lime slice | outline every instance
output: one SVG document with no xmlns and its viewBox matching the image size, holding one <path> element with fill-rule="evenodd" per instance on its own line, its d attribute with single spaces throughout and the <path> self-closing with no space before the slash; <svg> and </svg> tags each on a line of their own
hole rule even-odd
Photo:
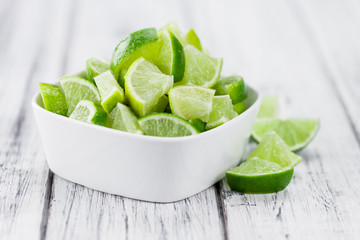
<svg viewBox="0 0 360 240">
<path fill-rule="evenodd" d="M 266 96 L 268 97 L 263 97 L 261 101 L 260 109 L 258 113 L 257 118 L 264 118 L 273 117 L 277 117 L 278 113 L 278 100 L 276 96 Z"/>
<path fill-rule="evenodd" d="M 124 87 L 124 77 L 127 70 L 132 63 L 137 59 L 142 56 L 147 59 L 157 55 L 158 51 L 156 41 L 158 38 L 157 32 L 155 28 L 147 28 L 131 33 L 117 45 L 113 54 L 110 66 L 110 68 L 115 77 L 120 83 L 121 87 Z"/>
<path fill-rule="evenodd" d="M 69 118 L 81 121 L 98 125 L 105 126 L 107 119 L 107 115 L 99 104 L 93 102 L 88 100 L 81 100 L 76 106 L 76 107 L 72 113 Z"/>
<path fill-rule="evenodd" d="M 166 26 L 159 30 L 160 32 L 164 32 L 162 31 L 166 30 L 170 32 L 175 35 L 175 36 L 180 42 L 183 47 L 187 45 L 187 43 L 186 36 L 184 36 L 180 28 L 176 22 L 173 21 L 169 23 Z"/>
<path fill-rule="evenodd" d="M 177 137 L 193 135 L 198 133 L 197 129 L 187 121 L 179 117 L 172 114 L 166 113 L 154 113 L 141 118 L 138 121 L 142 130 L 143 130 L 146 135 L 165 137 Z"/>
<path fill-rule="evenodd" d="M 318 119 L 291 119 L 283 120 L 276 118 L 261 118 L 256 120 L 252 130 L 252 136 L 256 142 L 260 142 L 263 138 L 266 133 L 272 131 L 276 132 L 284 141 L 290 148 L 291 151 L 297 151 L 302 149 L 308 145 L 313 139 L 316 135 L 318 131 L 320 123 Z"/>
<path fill-rule="evenodd" d="M 185 65 L 185 57 L 182 45 L 176 37 L 170 32 L 165 30 L 161 32 L 161 37 L 159 40 L 161 47 L 159 51 L 158 55 L 154 62 L 160 70 L 164 73 L 168 75 L 174 75 L 174 82 L 181 81 L 184 75 Z"/>
<path fill-rule="evenodd" d="M 207 121 L 206 128 L 204 129 L 208 130 L 216 127 L 221 125 L 234 118 L 238 115 L 234 110 L 229 95 L 225 95 L 221 96 L 216 96 L 213 98 L 212 109 L 210 113 L 208 123 Z"/>
<path fill-rule="evenodd" d="M 212 103 L 215 92 L 215 90 L 194 86 L 179 86 L 171 89 L 168 94 L 169 98 L 170 106 L 173 113 L 188 120 L 197 119 L 207 122 L 212 108 Z"/>
<path fill-rule="evenodd" d="M 188 121 L 200 132 L 204 132 L 205 130 L 206 123 L 202 121 L 199 119 L 193 119 Z"/>
<path fill-rule="evenodd" d="M 212 58 L 200 51 L 195 47 L 191 45 L 187 45 L 184 49 L 185 55 L 185 71 L 184 76 L 182 81 L 178 82 L 179 85 L 193 85 L 205 87 L 209 88 L 215 85 L 219 78 L 222 66 L 222 59 L 218 59 Z"/>
<path fill-rule="evenodd" d="M 110 69 L 109 61 L 105 60 L 101 60 L 93 58 L 87 60 L 86 65 L 88 79 L 93 80 L 93 78 L 106 71 Z"/>
<path fill-rule="evenodd" d="M 233 104 L 236 104 L 241 102 L 245 100 L 247 96 L 247 90 L 244 81 L 242 77 L 238 75 L 231 75 L 233 76 L 225 77 L 221 77 L 217 83 L 213 88 L 216 90 L 216 95 L 229 95 L 231 99 Z"/>
<path fill-rule="evenodd" d="M 127 73 L 125 77 L 125 93 L 127 97 L 132 108 L 136 114 L 140 116 L 144 116 L 152 112 L 153 109 L 158 102 L 161 96 L 167 93 L 173 84 L 173 76 L 169 76 L 164 74 L 153 64 L 147 61 L 141 57 L 132 64 Z"/>
<path fill-rule="evenodd" d="M 100 103 L 100 95 L 95 85 L 88 80 L 78 77 L 74 77 L 70 76 L 72 77 L 64 77 L 60 79 L 60 83 L 63 90 L 65 94 L 66 100 L 68 106 L 68 110 L 67 115 L 70 116 L 72 112 L 75 108 L 78 103 L 82 100 L 88 100 L 92 101 L 96 103 Z"/>
<path fill-rule="evenodd" d="M 279 165 L 273 162 L 265 160 L 255 158 L 255 159 L 248 160 L 241 164 L 241 165 L 226 172 L 226 180 L 230 188 L 235 191 L 246 193 L 271 193 L 280 191 L 286 188 L 286 187 L 290 182 L 292 178 L 294 170 L 293 168 L 283 168 Z"/>
<path fill-rule="evenodd" d="M 130 108 L 120 103 L 117 103 L 116 107 L 112 110 L 109 116 L 110 127 L 118 130 L 137 134 L 143 134 L 138 123 L 137 119 L 135 115 Z"/>
<path fill-rule="evenodd" d="M 160 113 L 164 112 L 166 108 L 168 105 L 169 101 L 167 96 L 165 95 L 164 95 L 160 97 L 157 103 L 151 111 L 153 113 Z"/>
<path fill-rule="evenodd" d="M 110 113 L 113 108 L 120 102 L 120 103 L 124 103 L 125 101 L 125 97 L 123 89 L 119 86 L 118 82 L 115 79 L 110 71 L 108 70 L 95 77 L 94 78 L 95 81 L 101 96 L 101 104 L 104 109 L 107 113 Z"/>
<path fill-rule="evenodd" d="M 66 116 L 67 114 L 67 110 L 68 110 L 65 96 L 59 86 L 45 83 L 39 83 L 40 89 L 41 94 L 45 109 L 51 112 L 62 115 Z"/>
<path fill-rule="evenodd" d="M 270 132 L 265 134 L 262 140 L 256 149 L 251 152 L 247 158 L 248 159 L 255 158 L 255 157 L 273 162 L 283 167 L 293 167 L 297 165 L 302 159 L 301 157 L 293 153 L 285 142 L 274 132 Z"/>
<path fill-rule="evenodd" d="M 239 115 L 245 111 L 247 109 L 244 100 L 243 102 L 239 102 L 239 103 L 233 105 L 234 111 Z"/>
<path fill-rule="evenodd" d="M 198 49 L 200 51 L 202 51 L 202 46 L 200 40 L 194 30 L 195 29 L 190 29 L 186 36 L 187 43 L 192 45 Z"/>
</svg>

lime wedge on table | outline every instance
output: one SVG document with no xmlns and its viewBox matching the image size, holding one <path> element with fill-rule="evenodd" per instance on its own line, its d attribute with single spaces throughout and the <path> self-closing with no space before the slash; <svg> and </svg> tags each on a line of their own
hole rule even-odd
<svg viewBox="0 0 360 240">
<path fill-rule="evenodd" d="M 75 108 L 78 103 L 82 100 L 88 100 L 92 101 L 96 103 L 100 103 L 100 95 L 98 90 L 94 84 L 88 80 L 78 77 L 64 77 L 60 79 L 60 83 L 63 90 L 65 94 L 66 100 L 68 106 L 68 110 L 67 115 L 70 116 L 70 115 Z"/>
<path fill-rule="evenodd" d="M 166 113 L 154 113 L 141 118 L 138 121 L 142 130 L 143 130 L 146 135 L 166 137 L 176 137 L 192 135 L 197 134 L 198 130 L 187 121 L 179 117 L 172 114 Z"/>
<path fill-rule="evenodd" d="M 229 95 L 224 95 L 222 96 L 216 96 L 213 98 L 212 109 L 209 116 L 209 119 L 206 125 L 206 130 L 208 130 L 214 128 L 223 124 L 228 121 L 229 121 L 234 118 L 238 115 L 234 110 Z"/>
<path fill-rule="evenodd" d="M 173 77 L 164 74 L 153 64 L 147 61 L 141 57 L 132 64 L 127 73 L 125 77 L 125 93 L 127 97 L 132 108 L 136 114 L 140 116 L 144 116 L 152 112 L 152 111 L 158 102 L 161 96 L 167 93 L 173 84 Z"/>
<path fill-rule="evenodd" d="M 178 84 L 183 85 L 193 85 L 205 87 L 209 88 L 216 84 L 217 80 L 218 81 L 222 66 L 222 59 L 218 59 L 212 58 L 200 51 L 195 47 L 191 45 L 187 45 L 184 49 L 185 55 L 185 71 L 184 76 L 182 81 L 178 82 Z"/>
<path fill-rule="evenodd" d="M 67 110 L 68 110 L 65 96 L 59 86 L 45 83 L 39 83 L 40 89 L 41 94 L 45 109 L 54 113 L 66 116 L 67 114 Z"/>
<path fill-rule="evenodd" d="M 133 62 L 141 56 L 148 60 L 154 58 L 158 53 L 158 45 L 156 40 L 158 39 L 157 30 L 154 28 L 147 28 L 132 33 L 130 34 L 118 44 L 113 53 L 110 68 L 115 77 L 119 82 L 122 88 L 124 85 L 124 77 L 128 69 Z"/>
<path fill-rule="evenodd" d="M 93 58 L 90 59 L 86 61 L 86 67 L 88 79 L 92 80 L 93 78 L 106 71 L 110 69 L 110 65 L 109 61 L 105 60 L 101 60 Z"/>
<path fill-rule="evenodd" d="M 193 86 L 179 86 L 171 89 L 168 94 L 169 98 L 170 106 L 173 113 L 188 120 L 197 119 L 207 122 L 212 108 L 212 103 L 215 92 L 215 90 L 201 87 Z"/>
<path fill-rule="evenodd" d="M 113 109 L 109 115 L 109 120 L 111 128 L 116 129 L 122 131 L 129 132 L 137 134 L 143 134 L 137 121 L 137 119 L 135 115 L 130 108 L 120 103 L 118 103 L 114 109 Z"/>
<path fill-rule="evenodd" d="M 287 144 L 274 132 L 270 132 L 265 134 L 262 140 L 256 149 L 251 152 L 247 158 L 248 159 L 254 158 L 258 158 L 270 161 L 278 164 L 283 167 L 295 167 L 298 163 L 302 161 L 302 158 L 291 151 Z"/>
<path fill-rule="evenodd" d="M 187 43 L 192 45 L 198 49 L 198 50 L 202 51 L 202 48 L 200 40 L 194 30 L 195 29 L 190 29 L 186 36 Z"/>
<path fill-rule="evenodd" d="M 168 75 L 174 75 L 174 82 L 181 81 L 184 75 L 185 65 L 185 57 L 182 45 L 179 41 L 174 35 L 174 34 L 166 30 L 161 32 L 161 37 L 159 40 L 161 47 L 159 51 L 158 55 L 154 62 L 160 70 L 164 73 Z"/>
<path fill-rule="evenodd" d="M 101 96 L 101 104 L 104 109 L 107 113 L 110 113 L 112 109 L 116 106 L 117 103 L 124 103 L 125 99 L 124 90 L 120 87 L 118 83 L 115 79 L 110 71 L 108 70 L 95 77 L 94 78 L 95 81 Z"/>
<path fill-rule="evenodd" d="M 72 113 L 69 118 L 81 121 L 98 125 L 105 126 L 107 119 L 107 115 L 100 105 L 91 101 L 87 100 L 81 100 L 76 106 L 76 107 Z"/>
<path fill-rule="evenodd" d="M 258 118 L 277 117 L 278 113 L 278 100 L 276 96 L 267 96 L 262 98 L 259 112 L 257 116 L 257 118 Z"/>
<path fill-rule="evenodd" d="M 263 138 L 266 133 L 272 131 L 276 132 L 284 141 L 290 148 L 291 151 L 296 151 L 300 150 L 305 147 L 310 143 L 317 133 L 319 128 L 319 119 L 291 119 L 283 120 L 276 118 L 261 118 L 256 120 L 252 130 L 252 136 L 255 141 L 260 142 Z"/>
<path fill-rule="evenodd" d="M 226 180 L 230 188 L 235 191 L 246 193 L 271 193 L 280 191 L 286 188 L 286 187 L 290 182 L 293 175 L 294 169 L 290 167 L 283 168 L 280 165 L 270 161 L 254 158 L 255 159 L 248 160 L 241 164 L 241 165 L 226 172 Z"/>
<path fill-rule="evenodd" d="M 238 75 L 231 75 L 233 76 L 225 77 L 221 77 L 217 83 L 217 84 L 212 88 L 216 90 L 216 95 L 229 95 L 232 101 L 232 104 L 236 104 L 243 101 L 247 98 L 247 90 L 244 81 L 242 77 Z"/>
<path fill-rule="evenodd" d="M 164 112 L 166 108 L 168 105 L 169 101 L 167 96 L 165 95 L 164 95 L 160 97 L 157 103 L 153 108 L 151 111 L 153 113 L 160 113 Z"/>
<path fill-rule="evenodd" d="M 200 132 L 204 132 L 205 130 L 206 123 L 202 121 L 199 119 L 193 119 L 188 121 Z"/>
</svg>

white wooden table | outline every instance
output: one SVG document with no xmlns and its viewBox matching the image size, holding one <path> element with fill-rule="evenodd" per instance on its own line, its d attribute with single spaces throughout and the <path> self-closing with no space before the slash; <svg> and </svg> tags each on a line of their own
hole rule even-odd
<svg viewBox="0 0 360 240">
<path fill-rule="evenodd" d="M 359 0 L 275 1 L 258 0 L 252 1 L 156 1 L 96 1 L 0 0 L 0 232 L 0 240 L 26 239 L 360 239 L 360 9 Z M 224 181 L 188 199 L 170 204 L 160 204 L 144 202 L 98 192 L 70 182 L 54 175 L 49 171 L 31 110 L 30 98 L 38 89 L 38 81 L 52 82 L 65 73 L 72 73 L 84 68 L 86 59 L 93 57 L 109 58 L 118 41 L 131 32 L 141 28 L 152 26 L 159 27 L 171 19 L 177 20 L 186 29 L 194 27 L 213 56 L 224 58 L 223 74 L 241 73 L 247 82 L 264 94 L 274 94 L 280 96 L 283 116 L 304 117 L 320 117 L 322 126 L 317 137 L 309 147 L 299 153 L 305 160 L 296 168 L 293 180 L 286 190 L 275 194 L 261 195 L 242 194 L 230 191 Z M 249 150 L 256 145 L 251 142 Z"/>
</svg>

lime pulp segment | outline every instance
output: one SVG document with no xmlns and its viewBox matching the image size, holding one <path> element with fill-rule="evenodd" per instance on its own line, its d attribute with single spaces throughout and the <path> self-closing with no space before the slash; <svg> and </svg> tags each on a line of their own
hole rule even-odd
<svg viewBox="0 0 360 240">
<path fill-rule="evenodd" d="M 229 95 L 223 95 L 221 96 L 216 96 L 213 98 L 212 109 L 209 116 L 209 119 L 206 125 L 206 130 L 208 130 L 219 126 L 229 121 L 234 118 L 238 115 L 234 110 Z"/>
<path fill-rule="evenodd" d="M 78 103 L 76 107 L 72 113 L 69 118 L 81 121 L 98 125 L 105 126 L 107 119 L 107 115 L 99 104 L 93 102 L 88 100 L 83 100 Z"/>
<path fill-rule="evenodd" d="M 45 109 L 54 113 L 66 116 L 68 110 L 65 96 L 59 86 L 51 84 L 43 83 L 39 83 L 40 89 L 41 94 Z"/>
<path fill-rule="evenodd" d="M 111 128 L 116 129 L 122 131 L 138 134 L 143 134 L 138 123 L 137 119 L 135 115 L 130 108 L 125 105 L 118 103 L 114 109 L 113 109 L 109 115 L 109 119 Z"/>
</svg>

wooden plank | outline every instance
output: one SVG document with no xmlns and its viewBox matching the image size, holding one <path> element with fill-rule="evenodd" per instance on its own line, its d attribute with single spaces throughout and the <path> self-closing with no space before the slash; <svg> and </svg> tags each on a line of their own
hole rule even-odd
<svg viewBox="0 0 360 240">
<path fill-rule="evenodd" d="M 46 235 L 47 239 L 59 238 L 64 239 L 220 239 L 224 237 L 222 221 L 218 210 L 215 187 L 212 187 L 195 196 L 188 199 L 171 204 L 159 204 L 139 201 L 103 193 L 89 189 L 54 176 L 54 182 L 50 205 Z M 113 51 L 118 41 L 131 32 L 146 27 L 153 26 L 160 27 L 170 19 L 185 19 L 184 11 L 169 11 L 169 9 L 176 7 L 165 1 L 143 2 L 143 6 L 139 7 L 139 5 L 129 1 L 126 5 L 126 11 L 118 11 L 125 5 L 116 1 L 109 3 L 113 8 L 106 7 L 101 2 L 90 2 L 81 2 L 76 11 L 76 15 L 71 22 L 74 26 L 73 33 L 68 46 L 68 56 L 65 69 L 67 73 L 76 72 L 85 67 L 86 60 L 91 57 L 101 57 L 110 58 Z M 179 1 L 175 4 L 179 7 L 183 4 Z M 186 21 L 184 20 L 181 25 L 186 25 Z"/>
<path fill-rule="evenodd" d="M 56 69 L 58 54 L 61 49 L 57 47 L 62 39 L 52 39 L 58 33 L 62 34 L 61 27 L 62 23 L 52 21 L 51 16 L 65 10 L 64 2 L 56 4 L 42 1 L 17 1 L 14 6 L 16 10 L 9 9 L 10 13 L 13 12 L 6 21 L 4 28 L 0 29 L 0 36 L 10 38 L 2 42 L 8 44 L 1 46 L 0 63 L 0 70 L 2 77 L 0 92 L 0 106 L 1 110 L 0 127 L 0 239 L 40 239 L 43 234 L 46 221 L 48 201 L 52 181 L 41 147 L 40 141 L 31 109 L 30 101 L 32 96 L 38 89 L 38 80 L 45 81 L 49 78 L 54 78 L 58 73 L 53 69 Z"/>
<path fill-rule="evenodd" d="M 218 51 L 224 53 L 224 68 L 228 73 L 235 72 L 244 74 L 246 81 L 265 94 L 276 94 L 282 96 L 284 108 L 282 109 L 286 116 L 303 117 L 321 117 L 321 130 L 313 143 L 299 154 L 304 157 L 304 161 L 296 168 L 293 181 L 285 191 L 276 194 L 260 195 L 241 194 L 230 191 L 223 180 L 221 193 L 228 239 L 286 239 L 317 239 L 354 239 L 359 238 L 359 192 L 360 188 L 359 165 L 360 150 L 344 110 L 328 77 L 330 73 L 324 71 L 312 44 L 296 18 L 295 9 L 290 7 L 286 1 L 269 2 L 265 1 L 232 2 L 227 8 L 223 8 L 214 1 L 210 1 L 207 11 L 210 16 L 228 16 L 224 18 L 218 17 L 209 23 L 214 30 L 209 38 L 223 37 L 225 43 L 219 45 Z M 321 11 L 327 11 L 328 5 Z"/>
</svg>

